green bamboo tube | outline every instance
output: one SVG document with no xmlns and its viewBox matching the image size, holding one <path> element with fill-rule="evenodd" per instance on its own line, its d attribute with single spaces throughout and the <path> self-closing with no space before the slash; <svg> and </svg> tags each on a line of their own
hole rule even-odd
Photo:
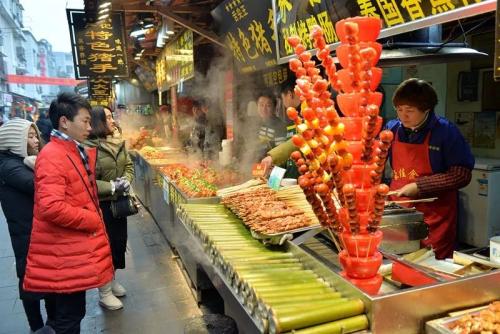
<svg viewBox="0 0 500 334">
<path fill-rule="evenodd" d="M 343 303 L 350 300 L 347 298 L 335 298 L 337 299 L 332 299 L 316 300 L 308 302 L 291 303 L 287 304 L 275 305 L 267 309 L 265 313 L 269 316 L 271 316 L 272 312 L 277 311 L 278 313 L 283 312 L 293 312 L 298 309 L 305 310 L 311 310 L 321 308 L 325 308 L 334 307 L 338 304 Z"/>
<path fill-rule="evenodd" d="M 263 317 L 254 317 L 254 318 L 256 321 L 257 328 L 258 328 L 260 333 L 268 333 L 269 325 L 268 319 Z"/>
<path fill-rule="evenodd" d="M 267 272 L 282 271 L 299 270 L 303 269 L 302 264 L 298 263 L 284 263 L 282 264 L 270 264 L 265 267 L 261 265 L 246 265 L 238 267 L 231 267 L 225 272 L 231 277 L 235 276 L 242 272 L 246 271 L 257 272 Z"/>
<path fill-rule="evenodd" d="M 232 263 L 230 267 L 235 270 L 243 272 L 244 271 L 253 271 L 255 272 L 266 271 L 270 269 L 283 268 L 288 268 L 303 269 L 303 265 L 299 262 L 271 262 L 267 262 L 255 263 Z M 264 263 L 267 266 L 263 266 Z"/>
<path fill-rule="evenodd" d="M 239 271 L 235 273 L 234 277 L 239 280 L 244 279 L 250 279 L 257 277 L 268 277 L 273 276 L 280 277 L 291 276 L 292 272 L 296 274 L 292 276 L 301 275 L 299 274 L 308 272 L 304 270 L 296 270 L 290 271 L 290 269 L 282 269 L 278 268 L 274 269 L 260 268 L 261 269 L 256 269 L 248 271 Z"/>
<path fill-rule="evenodd" d="M 295 256 L 291 253 L 287 252 L 275 251 L 269 251 L 264 253 L 260 252 L 255 252 L 241 251 L 242 250 L 238 251 L 226 252 L 224 255 L 230 260 L 248 259 L 263 258 L 290 258 Z"/>
<path fill-rule="evenodd" d="M 298 289 L 296 290 L 305 289 L 303 290 L 318 287 L 331 287 L 321 281 L 315 281 L 310 283 L 288 284 L 281 284 L 277 287 L 273 286 L 261 286 L 258 288 L 259 292 L 272 291 L 277 288 L 279 289 L 284 288 L 292 290 L 293 289 Z"/>
<path fill-rule="evenodd" d="M 285 285 L 280 287 L 275 291 L 263 291 L 257 290 L 255 294 L 259 299 L 274 298 L 285 297 L 304 296 L 302 295 L 324 294 L 337 293 L 330 288 L 326 287 L 319 287 L 311 288 L 306 290 L 288 289 Z"/>
<path fill-rule="evenodd" d="M 332 293 L 332 290 L 324 287 L 305 290 L 289 290 L 283 287 L 283 289 L 271 292 L 267 292 L 263 293 L 257 291 L 253 294 L 248 295 L 244 294 L 242 295 L 244 300 L 253 308 L 257 305 L 259 300 L 265 300 L 271 298 L 277 298 L 281 297 L 288 298 L 293 298 L 301 296 L 307 296 L 315 294 L 319 295 L 330 294 Z"/>
<path fill-rule="evenodd" d="M 341 293 L 330 293 L 332 294 L 302 296 L 290 298 L 283 297 L 263 300 L 261 299 L 258 300 L 258 308 L 260 312 L 265 313 L 269 313 L 272 309 L 277 308 L 288 306 L 294 304 L 305 304 L 318 301 L 327 300 L 334 300 L 342 298 Z"/>
<path fill-rule="evenodd" d="M 306 309 L 299 309 L 292 312 L 281 312 L 275 311 L 269 320 L 271 333 L 282 333 L 290 330 L 303 328 L 356 316 L 364 312 L 364 303 L 360 300 L 352 300 L 344 303 L 335 305 L 334 307 L 310 310 Z"/>
<path fill-rule="evenodd" d="M 307 302 L 301 302 L 282 304 L 275 305 L 271 306 L 262 304 L 259 304 L 257 310 L 258 308 L 257 314 L 262 317 L 272 317 L 273 312 L 294 312 L 298 310 L 312 310 L 324 308 L 334 307 L 339 304 L 349 301 L 351 299 L 345 298 L 336 298 L 334 299 L 325 299 L 315 300 Z"/>
<path fill-rule="evenodd" d="M 311 282 L 318 279 L 318 277 L 309 273 L 290 273 L 287 275 L 276 275 L 276 274 L 271 277 L 267 275 L 252 276 L 248 275 L 242 278 L 234 277 L 232 281 L 232 285 L 239 291 L 249 290 L 257 288 L 259 286 L 268 286 L 270 285 L 275 286 L 279 286 L 279 284 L 292 283 L 290 284 L 305 283 Z"/>
<path fill-rule="evenodd" d="M 227 267 L 240 267 L 246 265 L 251 265 L 255 266 L 259 265 L 263 266 L 264 265 L 287 264 L 293 263 L 297 264 L 301 264 L 299 260 L 295 258 L 279 258 L 275 259 L 264 259 L 245 261 L 233 261 L 229 263 L 228 263 Z"/>
<path fill-rule="evenodd" d="M 299 272 L 284 272 L 286 273 L 275 272 L 271 275 L 268 273 L 259 272 L 247 273 L 241 273 L 245 275 L 238 276 L 239 279 L 248 283 L 255 286 L 256 283 L 261 282 L 279 282 L 291 281 L 295 283 L 305 283 L 309 280 L 310 281 L 318 278 L 318 276 L 313 272 L 309 270 L 303 270 Z"/>
<path fill-rule="evenodd" d="M 365 314 L 352 317 L 328 323 L 299 330 L 293 331 L 294 334 L 344 334 L 364 330 L 369 328 L 369 324 L 368 319 Z M 270 331 L 272 326 L 270 324 Z"/>
<path fill-rule="evenodd" d="M 302 282 L 297 282 L 297 280 L 293 280 L 287 281 L 288 280 L 272 281 L 258 281 L 251 284 L 244 284 L 240 286 L 238 290 L 240 294 L 249 295 L 256 293 L 254 292 L 267 291 L 274 291 L 283 287 L 294 289 L 306 289 L 319 286 L 326 286 L 323 282 L 317 279 L 309 279 Z"/>
<path fill-rule="evenodd" d="M 271 306 L 275 305 L 284 304 L 295 302 L 307 302 L 316 300 L 341 298 L 342 297 L 341 293 L 335 292 L 329 292 L 321 294 L 313 295 L 301 295 L 290 297 L 286 296 L 266 297 L 261 298 L 260 300 L 263 304 L 267 304 Z"/>
</svg>

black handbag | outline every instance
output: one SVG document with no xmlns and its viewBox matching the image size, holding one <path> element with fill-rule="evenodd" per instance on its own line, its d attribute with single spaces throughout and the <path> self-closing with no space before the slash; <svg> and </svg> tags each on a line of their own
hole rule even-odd
<svg viewBox="0 0 500 334">
<path fill-rule="evenodd" d="M 111 210 L 114 218 L 122 218 L 133 215 L 137 214 L 139 211 L 139 205 L 135 196 L 130 194 L 120 196 L 115 200 L 111 201 Z"/>
</svg>

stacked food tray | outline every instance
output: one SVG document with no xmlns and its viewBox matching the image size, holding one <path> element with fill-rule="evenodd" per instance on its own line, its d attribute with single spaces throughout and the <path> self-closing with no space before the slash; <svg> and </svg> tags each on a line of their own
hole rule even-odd
<svg viewBox="0 0 500 334">
<path fill-rule="evenodd" d="M 199 240 L 210 261 L 228 283 L 240 302 L 251 316 L 262 333 L 283 333 L 290 332 L 306 334 L 335 333 L 348 333 L 363 330 L 369 327 L 364 304 L 360 299 L 349 299 L 307 267 L 292 253 L 276 247 L 270 248 L 253 239 L 249 231 L 237 217 L 220 204 L 182 204 L 178 211 L 178 216 L 195 237 Z"/>
</svg>

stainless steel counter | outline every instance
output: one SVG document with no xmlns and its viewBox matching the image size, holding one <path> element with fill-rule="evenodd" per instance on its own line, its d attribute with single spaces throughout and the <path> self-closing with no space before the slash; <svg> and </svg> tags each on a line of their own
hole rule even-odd
<svg viewBox="0 0 500 334">
<path fill-rule="evenodd" d="M 300 257 L 304 263 L 347 295 L 359 297 L 365 302 L 370 320 L 371 330 L 375 333 L 423 333 L 426 321 L 454 310 L 487 303 L 500 298 L 500 269 L 487 274 L 476 275 L 448 282 L 396 291 L 387 291 L 377 296 L 366 295 L 336 273 L 334 261 L 335 255 L 333 251 L 314 256 L 307 250 L 288 241 L 286 246 Z M 225 300 L 225 313 L 235 319 L 239 327 L 241 333 L 259 333 L 258 327 L 251 316 L 239 302 L 230 285 L 211 263 L 197 240 L 179 219 L 175 213 L 178 204 L 189 200 L 177 187 L 163 178 L 159 178 L 155 171 L 140 156 L 135 158 L 136 176 L 135 191 L 145 206 L 151 213 L 169 242 L 177 251 L 196 289 L 204 289 L 207 278 Z M 382 224 L 387 240 L 385 248 L 397 246 L 412 240 L 420 240 L 423 232 L 419 223 L 421 216 L 407 213 L 384 217 Z M 154 179 L 162 181 L 157 183 Z M 216 198 L 210 200 L 216 202 Z"/>
</svg>

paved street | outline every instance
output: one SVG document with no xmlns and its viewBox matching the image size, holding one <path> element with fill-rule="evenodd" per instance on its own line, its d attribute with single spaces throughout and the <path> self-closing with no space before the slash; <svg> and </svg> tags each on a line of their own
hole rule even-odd
<svg viewBox="0 0 500 334">
<path fill-rule="evenodd" d="M 185 320 L 202 314 L 201 313 L 189 289 L 185 279 L 178 267 L 168 244 L 161 234 L 157 226 L 149 215 L 145 213 L 134 216 L 129 221 L 129 237 L 127 257 L 127 269 L 118 272 L 118 278 L 129 292 L 123 299 L 124 309 L 112 312 L 104 310 L 98 305 L 98 293 L 96 289 L 87 292 L 87 311 L 86 316 L 82 323 L 82 333 L 86 334 L 101 333 L 142 333 L 146 334 L 163 333 L 175 334 L 183 332 Z M 0 213 L 0 334 L 26 334 L 30 332 L 17 291 L 17 278 L 15 272 L 15 258 L 12 250 L 5 217 Z"/>
</svg>

